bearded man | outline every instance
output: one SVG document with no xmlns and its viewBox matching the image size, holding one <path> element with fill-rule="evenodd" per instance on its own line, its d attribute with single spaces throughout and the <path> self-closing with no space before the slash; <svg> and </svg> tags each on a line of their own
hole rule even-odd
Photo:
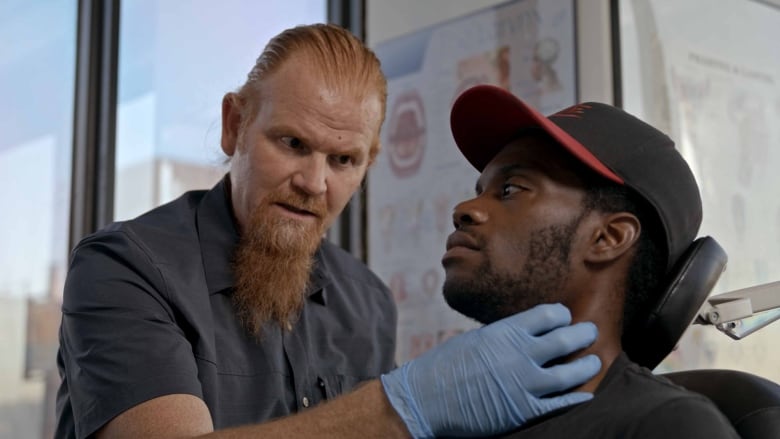
<svg viewBox="0 0 780 439">
<path fill-rule="evenodd" d="M 321 237 L 358 188 L 380 148 L 379 131 L 385 114 L 386 82 L 375 55 L 347 30 L 329 24 L 290 28 L 270 41 L 239 91 L 226 94 L 222 103 L 222 149 L 230 159 L 230 172 L 210 191 L 192 191 L 131 221 L 113 224 L 80 242 L 74 250 L 65 288 L 58 364 L 63 381 L 57 399 L 57 438 L 172 437 L 429 437 L 441 434 L 470 435 L 506 431 L 541 413 L 590 398 L 586 392 L 545 398 L 583 382 L 599 370 L 598 358 L 590 357 L 550 369 L 541 365 L 591 344 L 597 334 L 592 324 L 569 325 L 570 315 L 563 306 L 540 308 L 463 335 L 394 371 L 396 312 L 387 287 L 361 263 Z"/>
</svg>

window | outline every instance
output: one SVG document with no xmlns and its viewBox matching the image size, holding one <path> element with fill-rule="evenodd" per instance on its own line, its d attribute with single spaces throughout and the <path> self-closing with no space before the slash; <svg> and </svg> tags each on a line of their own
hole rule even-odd
<svg viewBox="0 0 780 439">
<path fill-rule="evenodd" d="M 257 2 L 248 0 L 212 1 L 172 1 L 141 0 L 121 3 L 120 47 L 116 155 L 115 219 L 129 219 L 153 207 L 176 198 L 186 190 L 210 188 L 226 171 L 219 143 L 221 131 L 220 120 L 221 99 L 225 92 L 236 90 L 245 80 L 247 74 L 269 39 L 284 29 L 295 25 L 327 21 L 327 4 L 326 0 L 303 0 L 279 2 Z"/>
<path fill-rule="evenodd" d="M 68 253 L 71 154 L 77 6 L 75 0 L 27 2 L 19 1 L 3 2 L 0 6 L 0 159 L 0 197 L 4 201 L 0 219 L 0 368 L 0 437 L 31 438 L 53 436 L 54 398 L 58 382 L 55 360 L 62 288 Z"/>
</svg>

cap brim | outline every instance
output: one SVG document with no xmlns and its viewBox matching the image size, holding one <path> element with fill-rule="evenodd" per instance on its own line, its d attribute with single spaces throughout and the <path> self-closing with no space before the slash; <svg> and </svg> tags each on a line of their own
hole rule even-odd
<svg viewBox="0 0 780 439">
<path fill-rule="evenodd" d="M 504 89 L 490 85 L 478 85 L 465 91 L 456 99 L 451 112 L 451 127 L 454 139 L 458 147 L 469 162 L 480 172 L 505 145 L 518 137 L 524 130 L 534 127 L 541 128 L 587 166 L 599 174 L 619 184 L 623 184 L 623 180 L 600 161 L 582 144 L 549 119 Z"/>
</svg>

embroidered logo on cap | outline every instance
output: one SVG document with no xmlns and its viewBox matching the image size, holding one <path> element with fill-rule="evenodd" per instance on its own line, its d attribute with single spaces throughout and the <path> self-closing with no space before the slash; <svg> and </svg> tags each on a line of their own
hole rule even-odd
<svg viewBox="0 0 780 439">
<path fill-rule="evenodd" d="M 563 117 L 582 118 L 583 114 L 584 114 L 586 109 L 591 109 L 592 106 L 585 104 L 578 104 L 562 110 L 548 117 Z"/>
</svg>

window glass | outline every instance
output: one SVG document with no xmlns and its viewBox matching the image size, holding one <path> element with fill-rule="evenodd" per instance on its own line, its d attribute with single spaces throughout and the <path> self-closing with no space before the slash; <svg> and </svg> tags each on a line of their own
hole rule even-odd
<svg viewBox="0 0 780 439">
<path fill-rule="evenodd" d="M 4 201 L 0 218 L 0 390 L 0 437 L 17 438 L 53 437 L 54 397 L 58 381 L 55 363 L 63 276 L 67 262 L 68 230 L 75 63 L 76 19 L 76 0 L 41 1 L 7 1 L 0 3 L 0 134 L 0 198 Z"/>
<path fill-rule="evenodd" d="M 624 106 L 628 110 L 667 132 L 676 140 L 677 146 L 689 162 L 700 185 L 703 200 L 704 218 L 700 234 L 713 236 L 728 252 L 728 266 L 712 294 L 717 294 L 780 280 L 780 174 L 776 171 L 780 165 L 780 58 L 780 8 L 766 2 L 739 0 L 721 0 L 715 8 L 709 0 L 633 0 L 620 2 L 621 51 Z M 780 334 L 780 323 L 774 323 L 739 341 L 732 340 L 711 326 L 693 326 L 676 349 L 661 366 L 660 370 L 700 368 L 728 368 L 746 370 L 780 382 L 780 351 L 772 347 Z"/>
<path fill-rule="evenodd" d="M 116 156 L 115 219 L 128 219 L 164 202 L 174 199 L 186 190 L 210 188 L 225 172 L 224 157 L 219 146 L 221 100 L 224 93 L 235 90 L 241 85 L 267 41 L 282 30 L 295 25 L 326 21 L 327 2 L 323 0 L 302 0 L 278 2 L 259 2 L 248 0 L 231 0 L 216 2 L 210 0 L 180 1 L 136 0 L 121 3 L 120 48 Z"/>
</svg>

